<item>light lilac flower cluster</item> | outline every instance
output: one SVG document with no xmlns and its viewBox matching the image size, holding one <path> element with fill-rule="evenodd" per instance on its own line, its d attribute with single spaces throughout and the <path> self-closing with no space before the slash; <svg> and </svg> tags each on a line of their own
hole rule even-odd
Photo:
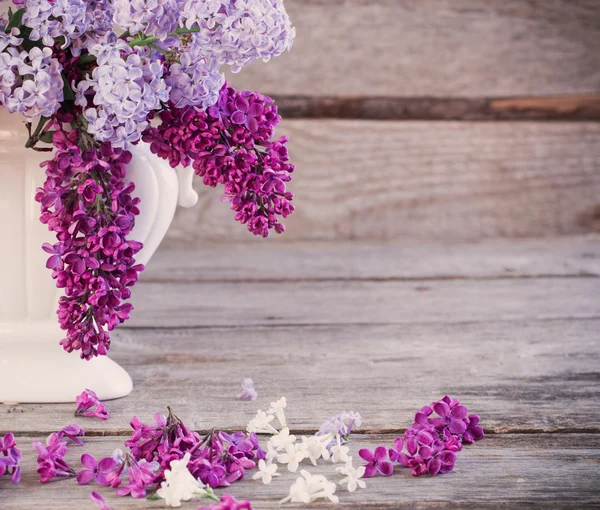
<svg viewBox="0 0 600 510">
<path fill-rule="evenodd" d="M 361 413 L 350 411 L 351 412 L 343 411 L 333 417 L 326 420 L 323 423 L 316 434 L 318 436 L 333 434 L 334 436 L 339 435 L 343 445 L 347 443 L 354 427 L 360 427 L 362 423 Z"/>
<path fill-rule="evenodd" d="M 435 475 L 452 471 L 457 459 L 456 453 L 462 450 L 463 443 L 468 444 L 484 438 L 484 431 L 479 425 L 479 417 L 473 413 L 467 417 L 467 407 L 460 405 L 459 400 L 446 397 L 425 407 L 415 414 L 414 424 L 401 436 L 396 439 L 393 447 L 388 450 L 383 446 L 379 446 L 372 452 L 367 449 L 360 449 L 359 456 L 367 462 L 364 477 L 372 477 L 379 473 L 384 476 L 391 476 L 394 470 L 393 461 L 412 469 L 413 477 L 426 474 Z"/>
<path fill-rule="evenodd" d="M 156 462 L 161 466 L 155 481 L 162 482 L 164 470 L 169 468 L 171 460 L 181 460 L 188 451 L 192 455 L 187 467 L 194 478 L 213 488 L 226 486 L 243 478 L 246 470 L 254 468 L 258 460 L 265 458 L 265 452 L 261 449 L 256 434 L 214 432 L 203 438 L 186 427 L 184 423 L 170 409 L 167 417 L 157 414 L 153 425 L 144 424 L 135 416 L 131 423 L 134 433 L 125 443 L 131 450 L 131 455 L 138 461 Z"/>
<path fill-rule="evenodd" d="M 256 59 L 268 60 L 291 48 L 295 32 L 281 0 L 210 0 L 201 2 L 180 0 L 24 0 L 23 6 L 0 25 L 0 74 L 2 94 L 0 101 L 12 111 L 34 116 L 51 117 L 65 100 L 70 101 L 75 90 L 78 103 L 83 107 L 88 131 L 100 142 L 110 141 L 116 148 L 126 148 L 138 141 L 152 113 L 163 110 L 168 99 L 179 107 L 192 106 L 203 110 L 214 104 L 224 81 L 220 66 L 229 65 L 236 71 Z M 74 80 L 63 80 L 57 56 L 77 58 L 81 74 Z M 39 60 L 37 52 L 44 54 L 46 60 Z M 28 72 L 27 66 L 32 67 L 36 72 Z"/>
<path fill-rule="evenodd" d="M 205 55 L 216 60 L 220 63 L 232 66 L 232 71 L 237 72 L 244 66 L 256 59 L 267 61 L 281 54 L 292 47 L 295 34 L 282 0 L 212 0 L 201 2 L 186 0 L 181 15 L 181 21 L 187 28 L 200 27 L 200 31 L 193 35 L 196 44 L 202 47 Z"/>
<path fill-rule="evenodd" d="M 0 478 L 6 474 L 10 474 L 11 480 L 14 483 L 19 483 L 21 476 L 21 471 L 19 466 L 22 456 L 20 451 L 17 447 L 13 433 L 8 433 L 3 436 L 5 437 L 0 437 L 0 452 L 2 455 L 0 458 Z"/>
<path fill-rule="evenodd" d="M 20 113 L 29 118 L 34 118 L 39 116 L 50 117 L 57 112 L 63 100 L 63 83 L 61 75 L 62 68 L 57 58 L 53 57 L 52 49 L 46 47 L 42 49 L 35 47 L 28 51 L 18 51 L 17 46 L 22 43 L 22 39 L 18 37 L 18 29 L 14 28 L 9 37 L 2 38 L 0 47 L 7 45 L 4 51 L 0 53 L 0 101 L 10 113 Z"/>
<path fill-rule="evenodd" d="M 45 483 L 49 482 L 55 478 L 75 477 L 76 473 L 65 460 L 64 458 L 68 451 L 67 442 L 64 438 L 65 436 L 80 446 L 84 444 L 78 437 L 86 433 L 78 425 L 72 424 L 64 428 L 60 432 L 55 432 L 49 435 L 44 443 L 37 441 L 33 441 L 32 446 L 38 454 L 37 462 L 38 466 L 37 472 L 40 476 L 40 482 Z"/>
<path fill-rule="evenodd" d="M 109 417 L 109 413 L 106 409 L 105 404 L 100 402 L 95 392 L 91 390 L 87 389 L 76 397 L 76 401 L 77 407 L 75 412 L 75 416 L 94 417 L 103 420 L 107 420 Z"/>
<path fill-rule="evenodd" d="M 60 325 L 67 333 L 61 344 L 68 353 L 79 349 L 82 358 L 88 359 L 107 352 L 110 346 L 110 331 L 129 318 L 132 305 L 122 302 L 131 296 L 130 286 L 134 285 L 143 266 L 136 264 L 134 257 L 143 245 L 128 238 L 138 212 L 138 199 L 132 198 L 134 184 L 125 182 L 125 168 L 131 157 L 130 152 L 115 150 L 107 143 L 96 149 L 82 150 L 77 143 L 79 137 L 84 135 L 76 130 L 66 133 L 57 127 L 52 139 L 56 149 L 53 158 L 45 163 L 47 179 L 43 188 L 39 188 L 35 198 L 41 205 L 41 221 L 56 233 L 58 242 L 54 245 L 46 244 L 42 248 L 51 255 L 47 263 L 59 288 L 64 288 L 66 296 L 60 297 L 58 315 Z"/>
<path fill-rule="evenodd" d="M 97 63 L 90 78 L 78 83 L 76 104 L 84 108 L 84 115 L 88 123 L 86 130 L 101 142 L 110 142 L 114 148 L 123 148 L 130 143 L 138 140 L 141 132 L 148 126 L 147 118 L 150 112 L 169 100 L 169 91 L 165 82 L 162 78 L 164 67 L 161 62 L 151 60 L 136 53 L 123 41 L 119 41 L 113 45 L 95 45 L 90 48 L 90 53 L 96 57 Z M 93 88 L 93 102 L 96 107 L 87 108 L 89 102 L 85 95 Z"/>
<path fill-rule="evenodd" d="M 249 91 L 236 92 L 233 88 L 224 86 L 221 91 L 217 104 L 205 112 L 189 108 L 180 109 L 172 108 L 160 114 L 161 124 L 146 131 L 143 136 L 144 141 L 150 143 L 152 152 L 169 161 L 172 167 L 192 165 L 205 184 L 214 187 L 218 184 L 224 185 L 225 198 L 234 212 L 236 221 L 247 225 L 248 231 L 266 238 L 272 228 L 279 234 L 286 229 L 278 217 L 288 217 L 293 211 L 293 194 L 286 189 L 286 183 L 290 181 L 294 166 L 288 162 L 287 137 L 272 140 L 274 129 L 280 121 L 276 106 L 270 98 Z"/>
</svg>

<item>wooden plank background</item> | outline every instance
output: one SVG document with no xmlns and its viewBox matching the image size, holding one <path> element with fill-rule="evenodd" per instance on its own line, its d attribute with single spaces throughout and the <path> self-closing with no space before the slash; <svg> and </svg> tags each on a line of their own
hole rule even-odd
<svg viewBox="0 0 600 510">
<path fill-rule="evenodd" d="M 297 167 L 290 189 L 296 193 L 296 211 L 287 222 L 288 230 L 277 242 L 305 240 L 413 241 L 540 237 L 600 231 L 600 49 L 600 3 L 593 0 L 489 0 L 286 0 L 286 5 L 297 28 L 297 40 L 292 51 L 267 64 L 255 63 L 229 79 L 236 86 L 275 95 L 285 117 L 279 132 L 290 136 L 290 153 Z M 166 241 L 170 247 L 194 247 L 216 241 L 251 242 L 245 227 L 235 224 L 226 205 L 220 202 L 221 190 L 205 189 L 199 181 L 200 204 L 192 210 L 180 210 Z"/>
</svg>

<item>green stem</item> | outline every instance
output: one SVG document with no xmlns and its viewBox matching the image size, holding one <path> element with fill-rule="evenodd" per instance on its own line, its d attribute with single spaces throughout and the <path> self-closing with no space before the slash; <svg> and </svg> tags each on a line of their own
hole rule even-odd
<svg viewBox="0 0 600 510">
<path fill-rule="evenodd" d="M 30 134 L 25 146 L 27 148 L 34 148 L 37 143 L 39 139 L 40 134 L 43 128 L 50 119 L 50 118 L 41 116 L 37 127 L 33 134 Z"/>
<path fill-rule="evenodd" d="M 131 47 L 140 46 L 146 46 L 151 44 L 159 40 L 157 37 L 151 36 L 147 37 L 145 36 L 133 40 L 128 43 Z M 195 27 L 190 29 L 184 28 L 180 28 L 168 34 L 170 36 L 176 36 L 200 32 L 200 27 Z"/>
</svg>

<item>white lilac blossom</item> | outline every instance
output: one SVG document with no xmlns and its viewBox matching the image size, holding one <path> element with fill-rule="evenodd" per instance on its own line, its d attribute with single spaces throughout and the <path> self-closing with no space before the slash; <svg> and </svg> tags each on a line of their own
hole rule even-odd
<svg viewBox="0 0 600 510">
<path fill-rule="evenodd" d="M 309 504 L 319 499 L 327 499 L 334 503 L 339 503 L 339 498 L 335 495 L 336 485 L 328 480 L 324 475 L 311 475 L 307 470 L 301 470 L 302 477 L 297 478 L 295 482 L 290 488 L 290 494 L 279 502 L 282 504 L 287 502 Z"/>
<path fill-rule="evenodd" d="M 259 471 L 252 476 L 252 480 L 262 480 L 263 484 L 267 484 L 271 483 L 273 477 L 277 477 L 281 475 L 277 471 L 278 467 L 277 464 L 269 462 L 268 464 L 264 459 L 260 459 L 258 463 L 258 467 Z"/>
<path fill-rule="evenodd" d="M 83 94 L 91 87 L 94 92 L 93 102 L 96 108 L 85 108 L 84 115 L 88 123 L 88 130 L 98 141 L 109 142 L 116 148 L 127 148 L 130 144 L 139 140 L 143 131 L 148 127 L 148 114 L 169 99 L 169 90 L 163 78 L 163 65 L 135 52 L 126 53 L 132 50 L 126 43 L 121 41 L 110 45 L 94 45 L 89 52 L 96 56 L 97 66 L 93 71 L 92 75 L 84 84 L 77 87 L 78 95 L 76 104 L 83 107 L 88 104 Z"/>
<path fill-rule="evenodd" d="M 350 457 L 348 455 L 349 451 L 349 447 L 346 446 L 341 443 L 341 438 L 339 434 L 335 437 L 335 442 L 333 446 L 331 446 L 331 459 L 333 463 L 347 462 Z"/>
<path fill-rule="evenodd" d="M 365 467 L 361 466 L 357 468 L 354 468 L 352 462 L 352 457 L 348 457 L 345 466 L 336 468 L 336 471 L 346 476 L 338 483 L 342 485 L 346 484 L 348 492 L 354 492 L 358 487 L 362 488 L 366 488 L 366 482 L 361 479 L 365 473 Z"/>
<path fill-rule="evenodd" d="M 290 431 L 288 427 L 284 427 L 279 433 L 275 435 L 271 438 L 270 443 L 274 446 L 277 451 L 281 451 L 286 450 L 289 445 L 293 445 L 296 441 L 296 436 L 290 434 Z"/>
<path fill-rule="evenodd" d="M 161 498 L 165 500 L 165 504 L 172 507 L 180 507 L 183 501 L 189 501 L 193 498 L 201 498 L 208 494 L 202 483 L 195 479 L 187 468 L 191 455 L 188 451 L 181 460 L 172 460 L 170 463 L 170 469 L 166 469 L 164 472 L 165 481 L 161 483 L 160 487 L 157 491 L 157 495 Z"/>
<path fill-rule="evenodd" d="M 296 472 L 300 464 L 307 456 L 305 451 L 296 447 L 296 445 L 292 444 L 288 444 L 286 447 L 285 453 L 279 454 L 278 458 L 278 462 L 282 464 L 286 464 L 290 472 Z"/>
<path fill-rule="evenodd" d="M 35 47 L 28 51 L 23 50 L 20 53 L 11 45 L 6 52 L 0 53 L 0 102 L 7 108 L 10 113 L 20 113 L 29 118 L 34 118 L 39 116 L 50 117 L 57 112 L 63 99 L 63 83 L 61 75 L 62 67 L 57 59 L 52 57 L 52 50 L 46 47 L 42 49 Z"/>
<path fill-rule="evenodd" d="M 275 414 L 281 426 L 282 427 L 286 427 L 286 420 L 284 410 L 287 406 L 287 402 L 285 397 L 281 397 L 278 401 L 270 403 L 271 407 L 267 412 L 270 414 Z"/>
<path fill-rule="evenodd" d="M 327 446 L 331 439 L 329 436 L 313 436 L 307 437 L 302 437 L 302 443 L 296 447 L 305 453 L 305 457 L 310 460 L 313 465 L 317 466 L 317 460 L 321 458 L 327 461 L 330 457 L 330 453 L 327 448 Z"/>
<path fill-rule="evenodd" d="M 279 432 L 271 424 L 274 418 L 274 416 L 263 411 L 259 410 L 254 418 L 248 423 L 247 428 L 247 432 L 250 433 L 276 434 Z"/>
<path fill-rule="evenodd" d="M 201 30 L 193 35 L 195 42 L 201 46 L 205 55 L 221 63 L 232 66 L 232 71 L 237 72 L 244 66 L 256 59 L 261 59 L 266 62 L 292 48 L 295 32 L 284 6 L 283 0 L 208 0 L 201 2 L 194 0 L 186 0 L 181 15 L 181 24 L 190 30 L 197 26 Z"/>
</svg>

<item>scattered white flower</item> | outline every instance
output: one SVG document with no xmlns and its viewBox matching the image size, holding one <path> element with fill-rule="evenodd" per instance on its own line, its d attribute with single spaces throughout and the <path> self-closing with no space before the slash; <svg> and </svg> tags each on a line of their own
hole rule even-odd
<svg viewBox="0 0 600 510">
<path fill-rule="evenodd" d="M 339 483 L 340 485 L 347 484 L 347 488 L 350 493 L 356 491 L 357 487 L 366 488 L 366 484 L 364 480 L 361 479 L 365 472 L 365 466 L 361 466 L 355 469 L 352 464 L 352 457 L 349 457 L 347 461 L 345 466 L 336 468 L 336 471 L 346 476 Z"/>
<path fill-rule="evenodd" d="M 278 456 L 278 462 L 283 464 L 287 464 L 289 472 L 296 472 L 298 468 L 300 463 L 306 458 L 306 454 L 304 451 L 297 449 L 294 444 L 291 444 L 286 447 L 286 452 Z"/>
<path fill-rule="evenodd" d="M 296 448 L 306 453 L 305 454 L 306 458 L 308 458 L 315 467 L 319 458 L 326 460 L 330 459 L 330 453 L 327 446 L 331 440 L 331 436 L 311 436 L 309 437 L 302 437 L 302 443 Z"/>
<path fill-rule="evenodd" d="M 335 495 L 336 485 L 328 480 L 322 475 L 311 475 L 307 470 L 301 470 L 302 477 L 297 478 L 293 485 L 291 486 L 289 495 L 279 502 L 282 504 L 287 502 L 308 504 L 318 499 L 328 499 L 334 503 L 339 503 L 339 498 Z"/>
<path fill-rule="evenodd" d="M 277 460 L 279 455 L 274 446 L 273 445 L 271 440 L 270 439 L 267 443 L 266 459 L 267 463 L 270 463 Z"/>
<path fill-rule="evenodd" d="M 277 434 L 278 432 L 270 423 L 274 418 L 273 414 L 268 414 L 263 411 L 259 410 L 254 418 L 248 423 L 247 428 L 247 432 L 252 433 L 256 433 Z"/>
<path fill-rule="evenodd" d="M 277 451 L 281 451 L 286 450 L 288 445 L 296 443 L 296 436 L 291 435 L 288 427 L 284 427 L 280 432 L 272 437 L 270 441 Z"/>
<path fill-rule="evenodd" d="M 278 401 L 270 403 L 271 407 L 268 411 L 269 414 L 275 414 L 282 428 L 286 426 L 286 420 L 284 410 L 287 406 L 286 397 L 281 397 Z"/>
<path fill-rule="evenodd" d="M 164 470 L 165 481 L 162 482 L 160 487 L 157 491 L 157 495 L 161 498 L 165 500 L 166 505 L 173 507 L 180 507 L 183 501 L 189 501 L 194 498 L 200 498 L 205 496 L 209 493 L 203 487 L 202 483 L 195 479 L 188 469 L 187 465 L 191 457 L 190 453 L 186 453 L 182 460 L 171 460 L 171 470 Z"/>
<path fill-rule="evenodd" d="M 255 480 L 262 479 L 263 484 L 267 484 L 271 483 L 273 477 L 280 476 L 280 474 L 276 472 L 278 468 L 277 464 L 271 463 L 267 463 L 261 459 L 258 464 L 259 471 L 251 477 Z"/>
<path fill-rule="evenodd" d="M 342 462 L 346 463 L 350 457 L 348 455 L 349 451 L 349 447 L 341 444 L 341 438 L 339 434 L 336 437 L 336 443 L 331 449 L 331 459 L 333 463 L 338 463 Z"/>
</svg>

